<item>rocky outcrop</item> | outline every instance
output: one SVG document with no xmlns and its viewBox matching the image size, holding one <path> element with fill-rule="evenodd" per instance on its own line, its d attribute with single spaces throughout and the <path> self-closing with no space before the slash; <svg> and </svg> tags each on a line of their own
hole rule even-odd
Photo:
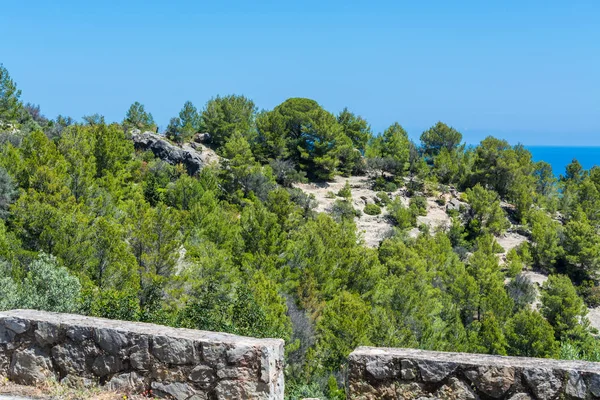
<svg viewBox="0 0 600 400">
<path fill-rule="evenodd" d="M 585 399 L 598 398 L 600 394 L 600 363 L 482 355 L 474 354 L 437 352 L 408 349 L 395 349 L 360 347 L 349 356 L 348 398 L 365 400 L 372 399 L 444 399 L 461 400 L 494 399 L 531 400 Z"/>
<path fill-rule="evenodd" d="M 144 151 L 148 150 L 152 151 L 155 156 L 170 164 L 175 165 L 180 164 L 184 165 L 189 175 L 195 175 L 205 166 L 214 161 L 218 161 L 218 156 L 211 150 L 200 144 L 186 145 L 179 147 L 171 143 L 161 136 L 150 132 L 141 133 L 138 131 L 133 131 L 131 135 L 135 148 Z"/>
<path fill-rule="evenodd" d="M 28 310 L 0 311 L 0 374 L 18 383 L 29 385 L 37 384 L 52 378 L 66 384 L 102 385 L 105 389 L 140 393 L 151 389 L 154 395 L 178 400 L 219 399 L 283 399 L 283 339 L 256 339 L 226 334 L 174 328 L 142 323 L 136 323 Z"/>
</svg>

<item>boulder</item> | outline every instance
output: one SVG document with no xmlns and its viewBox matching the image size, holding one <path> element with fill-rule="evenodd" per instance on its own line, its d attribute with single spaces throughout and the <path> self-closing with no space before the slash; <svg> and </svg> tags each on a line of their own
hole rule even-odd
<svg viewBox="0 0 600 400">
<path fill-rule="evenodd" d="M 550 369 L 535 368 L 533 369 L 525 369 L 522 374 L 535 397 L 540 400 L 548 400 L 554 398 L 556 394 L 560 391 L 562 384 L 560 380 L 556 377 Z"/>
<path fill-rule="evenodd" d="M 148 150 L 152 151 L 155 156 L 172 165 L 176 165 L 180 164 L 184 165 L 189 175 L 194 176 L 206 165 L 200 153 L 189 146 L 183 149 L 170 143 L 164 138 L 156 134 L 148 132 L 143 133 L 133 133 L 132 136 L 135 148 L 144 151 Z"/>
<path fill-rule="evenodd" d="M 585 399 L 587 391 L 587 387 L 582 375 L 576 371 L 569 371 L 568 375 L 569 375 L 565 391 L 567 395 L 573 398 L 578 399 Z"/>
<path fill-rule="evenodd" d="M 210 134 L 205 132 L 206 133 L 198 133 L 193 136 L 193 141 L 197 143 L 207 143 L 211 141 L 211 136 Z"/>
<path fill-rule="evenodd" d="M 427 360 L 418 360 L 417 363 L 421 373 L 421 376 L 424 382 L 441 382 L 457 368 L 457 364 L 453 363 L 443 362 L 439 362 Z"/>
<path fill-rule="evenodd" d="M 467 384 L 456 378 L 450 378 L 448 384 L 443 386 L 435 393 L 434 397 L 444 400 L 476 400 L 478 397 L 471 388 Z"/>
<path fill-rule="evenodd" d="M 459 211 L 460 209 L 461 203 L 459 200 L 455 199 L 452 199 L 447 203 L 446 208 L 448 210 L 454 210 Z"/>
<path fill-rule="evenodd" d="M 381 380 L 388 379 L 395 377 L 398 373 L 398 365 L 396 365 L 392 359 L 387 359 L 383 357 L 379 357 L 372 360 L 367 361 L 366 366 L 366 371 L 377 380 Z"/>
<path fill-rule="evenodd" d="M 239 380 L 223 380 L 218 382 L 215 389 L 216 399 L 220 400 L 239 399 L 264 399 L 268 398 L 267 391 L 268 389 L 268 385 L 261 383 Z"/>
<path fill-rule="evenodd" d="M 214 369 L 208 366 L 198 365 L 191 371 L 188 377 L 189 380 L 197 384 L 202 387 L 206 388 L 210 386 L 216 379 L 216 375 Z"/>
<path fill-rule="evenodd" d="M 10 330 L 17 334 L 19 334 L 23 333 L 27 331 L 29 327 L 29 323 L 28 321 L 16 318 L 8 318 L 3 321 L 3 325 Z"/>
<path fill-rule="evenodd" d="M 193 364 L 196 359 L 196 353 L 194 344 L 191 340 L 179 339 L 163 336 L 158 336 L 153 339 L 152 353 L 157 359 L 165 363 L 176 365 Z"/>
<path fill-rule="evenodd" d="M 41 346 L 51 345 L 58 342 L 60 338 L 60 329 L 58 325 L 47 322 L 38 322 L 37 327 L 35 331 L 35 338 L 38 344 Z"/>
<path fill-rule="evenodd" d="M 135 372 L 131 372 L 129 373 L 125 373 L 118 375 L 113 376 L 106 384 L 105 386 L 108 390 L 115 391 L 127 391 L 142 392 L 146 390 L 147 384 L 142 376 Z"/>
<path fill-rule="evenodd" d="M 91 365 L 95 357 L 99 354 L 99 350 L 92 344 L 89 344 L 82 346 L 71 343 L 64 343 L 53 347 L 51 351 L 52 357 L 56 365 L 63 374 L 81 374 L 86 372 Z"/>
<path fill-rule="evenodd" d="M 186 400 L 198 393 L 189 385 L 185 383 L 176 382 L 172 383 L 152 382 L 151 386 L 155 394 L 161 397 L 166 397 L 173 398 L 176 400 Z"/>
<path fill-rule="evenodd" d="M 102 377 L 116 373 L 122 369 L 122 365 L 121 361 L 118 357 L 111 355 L 103 355 L 96 358 L 92 366 L 92 370 L 96 376 Z"/>
<path fill-rule="evenodd" d="M 500 398 L 509 391 L 509 390 L 515 382 L 515 369 L 511 367 L 481 366 L 474 370 L 465 371 L 465 374 L 480 391 L 493 398 Z"/>
<path fill-rule="evenodd" d="M 105 351 L 110 354 L 114 355 L 118 355 L 120 351 L 127 347 L 128 343 L 127 336 L 126 338 L 125 334 L 114 329 L 108 328 L 99 328 L 94 331 L 94 338 L 97 344 Z"/>
<path fill-rule="evenodd" d="M 13 355 L 9 371 L 9 378 L 19 384 L 34 385 L 41 383 L 53 376 L 51 371 L 52 367 L 52 363 L 49 356 L 37 348 L 29 348 L 31 349 L 17 350 Z"/>
</svg>

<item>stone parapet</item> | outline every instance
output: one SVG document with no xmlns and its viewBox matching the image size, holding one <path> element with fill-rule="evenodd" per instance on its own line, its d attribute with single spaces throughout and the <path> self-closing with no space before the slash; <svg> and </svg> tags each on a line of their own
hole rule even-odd
<svg viewBox="0 0 600 400">
<path fill-rule="evenodd" d="M 472 354 L 439 352 L 410 349 L 402 349 L 359 347 L 349 357 L 348 398 L 353 400 L 382 399 L 423 399 L 427 398 L 461 400 L 490 399 L 537 400 L 566 399 L 587 399 L 600 398 L 600 363 Z"/>
<path fill-rule="evenodd" d="M 152 390 L 154 395 L 182 400 L 223 399 L 267 399 L 279 400 L 284 398 L 283 364 L 284 360 L 283 339 L 257 339 L 226 334 L 186 329 L 179 329 L 156 325 L 29 310 L 0 311 L 0 373 L 18 383 L 32 385 L 53 378 L 63 383 L 85 385 L 100 385 L 109 390 L 138 392 Z"/>
</svg>

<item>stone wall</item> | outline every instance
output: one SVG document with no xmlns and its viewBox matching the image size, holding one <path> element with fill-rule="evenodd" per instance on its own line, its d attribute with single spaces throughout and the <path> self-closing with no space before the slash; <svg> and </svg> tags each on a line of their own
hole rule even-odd
<svg viewBox="0 0 600 400">
<path fill-rule="evenodd" d="M 462 400 L 488 399 L 539 400 L 562 399 L 585 399 L 600 398 L 600 363 L 482 355 L 474 354 L 437 352 L 408 349 L 394 349 L 359 347 L 349 357 L 348 399 L 411 399 L 428 398 Z"/>
<path fill-rule="evenodd" d="M 154 395 L 182 400 L 223 399 L 283 399 L 283 339 L 256 339 L 225 334 L 167 327 L 149 324 L 118 321 L 73 315 L 24 310 L 0 312 L 0 374 L 18 383 L 31 385 L 53 378 L 63 383 L 88 385 L 99 384 L 110 390 L 140 392 L 151 389 Z"/>
</svg>

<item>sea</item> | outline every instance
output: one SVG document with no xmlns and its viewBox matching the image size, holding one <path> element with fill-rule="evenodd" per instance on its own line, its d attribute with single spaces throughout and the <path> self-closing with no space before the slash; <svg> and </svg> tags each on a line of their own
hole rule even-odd
<svg viewBox="0 0 600 400">
<path fill-rule="evenodd" d="M 547 162 L 551 165 L 555 176 L 564 175 L 566 166 L 571 163 L 573 159 L 577 159 L 584 169 L 589 169 L 596 165 L 600 166 L 600 147 L 587 147 L 565 146 L 525 146 L 532 154 L 533 161 L 543 161 Z"/>
</svg>

